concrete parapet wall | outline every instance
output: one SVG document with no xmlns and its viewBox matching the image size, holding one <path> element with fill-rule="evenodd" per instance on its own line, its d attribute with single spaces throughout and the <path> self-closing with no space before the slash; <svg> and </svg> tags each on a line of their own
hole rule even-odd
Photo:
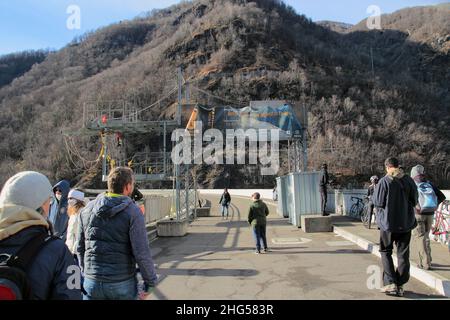
<svg viewBox="0 0 450 320">
<path fill-rule="evenodd" d="M 229 189 L 228 192 L 229 192 L 231 197 L 235 196 L 239 196 L 246 197 L 250 198 L 253 193 L 258 192 L 261 194 L 261 198 L 264 200 L 272 200 L 273 198 L 273 189 Z M 206 195 L 220 195 L 223 193 L 223 189 L 200 189 L 202 190 L 198 190 L 201 196 L 203 194 Z"/>
<path fill-rule="evenodd" d="M 354 202 L 351 199 L 351 197 L 356 197 L 364 199 L 364 198 L 367 194 L 367 190 L 365 189 L 343 189 L 341 190 L 334 190 L 335 194 L 334 198 L 335 206 L 335 211 L 337 214 L 346 215 L 350 215 L 350 209 Z"/>
<path fill-rule="evenodd" d="M 187 233 L 188 226 L 189 224 L 187 219 L 182 220 L 178 221 L 177 220 L 163 219 L 165 220 L 158 221 L 157 224 L 157 235 L 160 237 L 181 237 L 186 235 Z"/>
<path fill-rule="evenodd" d="M 197 208 L 196 213 L 197 217 L 208 217 L 210 216 L 210 212 L 211 208 L 209 207 L 203 207 L 201 208 Z"/>
<path fill-rule="evenodd" d="M 301 217 L 301 226 L 302 230 L 306 233 L 323 232 L 331 232 L 333 231 L 333 227 L 331 221 L 331 217 L 329 216 L 306 215 L 304 215 L 302 216 Z"/>
</svg>

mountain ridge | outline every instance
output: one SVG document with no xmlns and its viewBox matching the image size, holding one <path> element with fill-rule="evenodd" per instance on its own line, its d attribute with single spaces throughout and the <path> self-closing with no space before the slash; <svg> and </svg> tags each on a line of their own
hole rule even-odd
<svg viewBox="0 0 450 320">
<path fill-rule="evenodd" d="M 55 53 L 7 86 L 0 89 L 1 109 L 0 134 L 11 137 L 0 142 L 0 183 L 15 171 L 29 169 L 41 170 L 53 180 L 68 178 L 77 182 L 87 171 L 86 161 L 71 158 L 61 135 L 62 129 L 75 131 L 81 127 L 82 105 L 90 100 L 101 104 L 111 100 L 123 101 L 139 107 L 151 105 L 176 85 L 175 70 L 182 65 L 185 75 L 199 87 L 230 100 L 246 102 L 253 100 L 276 99 L 299 101 L 308 106 L 310 122 L 308 134 L 310 169 L 328 161 L 331 171 L 348 173 L 359 184 L 374 173 L 382 174 L 384 157 L 398 155 L 406 167 L 422 162 L 432 177 L 443 187 L 450 179 L 449 114 L 449 75 L 445 72 L 450 65 L 448 53 L 422 43 L 410 41 L 404 32 L 392 30 L 382 32 L 357 30 L 344 34 L 338 34 L 314 23 L 280 1 L 267 0 L 249 1 L 216 0 L 184 3 L 150 13 L 133 20 L 103 28 L 77 40 Z M 226 168 L 218 166 L 214 168 L 199 167 L 199 183 L 205 187 L 244 187 L 273 185 L 273 180 L 255 181 L 248 169 L 240 167 Z M 98 137 L 74 137 L 74 142 L 83 158 L 95 160 L 100 150 Z M 153 120 L 173 113 L 175 101 L 168 101 L 145 114 Z M 147 144 L 150 138 L 130 137 L 126 152 L 131 154 Z M 218 105 L 222 103 L 199 96 L 198 99 Z M 372 74 L 370 50 L 373 46 L 374 70 Z M 98 176 L 91 181 L 93 187 L 100 184 Z M 287 171 L 283 157 L 281 174 Z M 38 158 L 35 150 L 46 150 Z M 393 138 L 401 131 L 401 138 Z"/>
</svg>

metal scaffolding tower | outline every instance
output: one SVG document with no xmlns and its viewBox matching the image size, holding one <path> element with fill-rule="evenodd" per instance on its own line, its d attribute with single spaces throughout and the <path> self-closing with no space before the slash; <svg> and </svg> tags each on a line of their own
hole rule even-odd
<svg viewBox="0 0 450 320">
<path fill-rule="evenodd" d="M 118 103 L 113 101 L 105 104 L 87 103 L 83 106 L 83 133 L 101 132 L 103 136 L 117 134 L 124 136 L 132 134 L 150 134 L 162 137 L 162 151 L 146 151 L 135 153 L 132 157 L 132 161 L 128 161 L 126 155 L 121 159 L 111 160 L 111 152 L 105 142 L 103 146 L 102 171 L 102 180 L 106 181 L 111 168 L 117 166 L 128 166 L 133 169 L 136 181 L 142 182 L 159 181 L 173 181 L 174 201 L 174 207 L 177 221 L 188 218 L 192 215 L 196 217 L 197 199 L 197 182 L 189 164 L 176 165 L 172 163 L 168 145 L 171 141 L 167 141 L 174 130 L 182 128 L 182 110 L 184 106 L 189 105 L 189 89 L 184 80 L 181 67 L 177 70 L 178 86 L 169 92 L 168 97 L 178 91 L 177 111 L 174 119 L 168 119 L 157 121 L 145 119 L 142 115 L 144 110 L 148 110 L 151 106 L 141 109 L 127 103 Z M 185 93 L 185 101 L 183 101 L 183 88 Z M 148 146 L 149 150 L 155 146 Z"/>
</svg>

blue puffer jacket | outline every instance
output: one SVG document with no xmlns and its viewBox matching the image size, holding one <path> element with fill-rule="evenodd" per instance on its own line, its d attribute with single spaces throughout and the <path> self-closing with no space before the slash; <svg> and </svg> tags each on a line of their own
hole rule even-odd
<svg viewBox="0 0 450 320">
<path fill-rule="evenodd" d="M 53 225 L 54 235 L 60 237 L 64 241 L 66 240 L 67 230 L 69 217 L 67 213 L 68 201 L 68 195 L 70 191 L 70 184 L 67 180 L 62 180 L 56 184 L 53 188 L 53 193 L 58 187 L 62 192 L 62 196 L 59 202 L 55 199 L 53 200 L 50 209 L 50 216 L 54 210 L 56 211 L 56 216 L 52 222 L 51 215 L 49 218 Z"/>
<path fill-rule="evenodd" d="M 84 272 L 85 277 L 93 280 L 105 282 L 120 282 L 136 276 L 136 262 L 141 271 L 145 283 L 150 286 L 154 285 L 157 277 L 154 268 L 145 227 L 145 220 L 139 208 L 128 196 L 109 196 L 101 193 L 95 200 L 90 202 L 81 212 L 78 232 L 77 255 Z"/>
<path fill-rule="evenodd" d="M 27 274 L 32 290 L 32 300 L 81 300 L 82 297 L 80 289 L 69 289 L 67 285 L 68 279 L 73 273 L 67 273 L 69 266 L 76 265 L 74 258 L 62 240 L 57 239 L 51 241 L 44 246 L 35 258 Z M 1 241 L 0 242 L 0 253 L 13 254 L 17 252 L 24 244 L 41 233 L 47 233 L 47 229 L 42 226 L 32 226 L 21 231 Z"/>
</svg>

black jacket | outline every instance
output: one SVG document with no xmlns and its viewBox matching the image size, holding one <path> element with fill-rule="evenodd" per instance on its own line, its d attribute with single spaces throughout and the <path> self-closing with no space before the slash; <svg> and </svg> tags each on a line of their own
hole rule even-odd
<svg viewBox="0 0 450 320">
<path fill-rule="evenodd" d="M 375 188 L 372 200 L 374 205 L 378 208 L 377 215 L 377 223 L 381 230 L 396 233 L 402 233 L 410 231 L 415 228 L 417 224 L 415 217 L 414 208 L 418 201 L 418 193 L 416 185 L 412 178 L 397 171 L 392 175 L 386 175 L 380 180 Z"/>
<path fill-rule="evenodd" d="M 326 188 L 326 187 L 329 182 L 329 176 L 327 170 L 322 169 L 321 172 L 319 182 L 321 188 Z"/>
<path fill-rule="evenodd" d="M 372 201 L 372 199 L 376 185 L 372 184 L 371 184 L 368 189 L 367 196 L 369 199 L 369 201 Z"/>
<path fill-rule="evenodd" d="M 223 193 L 220 199 L 219 204 L 221 204 L 223 206 L 228 206 L 231 201 L 231 197 L 229 193 L 227 192 L 225 193 Z"/>
<path fill-rule="evenodd" d="M 138 201 L 142 200 L 144 197 L 142 193 L 138 190 L 137 186 L 135 186 L 133 190 L 133 192 L 130 197 L 131 197 L 131 199 L 137 202 Z"/>
</svg>

